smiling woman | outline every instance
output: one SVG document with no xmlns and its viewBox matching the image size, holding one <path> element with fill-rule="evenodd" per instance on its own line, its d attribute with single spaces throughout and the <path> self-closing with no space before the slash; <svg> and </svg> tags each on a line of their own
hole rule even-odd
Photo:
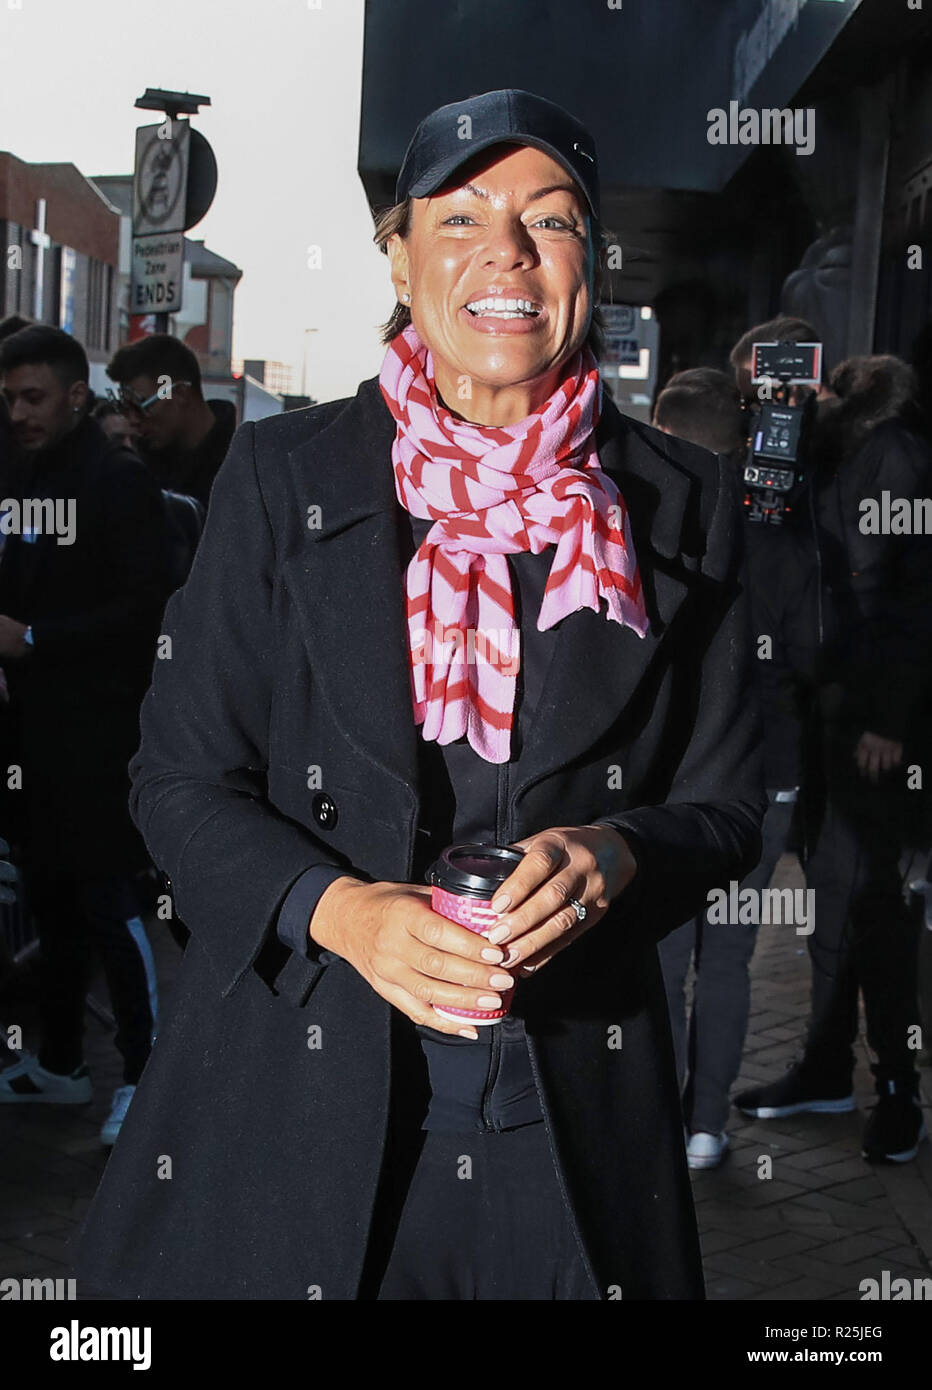
<svg viewBox="0 0 932 1390">
<path fill-rule="evenodd" d="M 415 199 L 408 197 L 376 214 L 374 241 L 386 255 L 394 237 L 406 242 L 410 232 Z M 605 248 L 611 235 L 591 213 L 586 217 L 594 264 L 594 289 L 598 291 Z M 382 328 L 382 342 L 387 345 L 412 322 L 411 308 L 403 296 L 407 293 L 410 302 L 410 292 L 403 291 L 391 315 Z M 592 307 L 586 344 L 597 359 L 601 354 L 604 340 L 603 320 L 597 300 Z M 501 301 L 496 306 L 501 313 Z M 476 309 L 476 305 L 470 303 L 469 308 Z"/>
<path fill-rule="evenodd" d="M 559 1300 L 703 1297 L 667 1009 L 655 944 L 758 859 L 763 798 L 733 479 L 712 455 L 620 416 L 600 387 L 593 316 L 600 270 L 598 171 L 592 135 L 568 112 L 535 94 L 508 89 L 434 110 L 416 130 L 376 237 L 389 258 L 397 299 L 381 371 L 354 398 L 241 427 L 217 479 L 191 578 L 165 610 L 174 658 L 157 666 L 132 770 L 134 816 L 191 932 L 171 1027 L 163 1030 L 89 1218 L 78 1269 L 91 1284 L 142 1297 Z M 472 861 L 507 863 L 507 878 L 485 881 L 478 930 L 433 910 L 426 875 L 464 844 Z M 158 1181 L 159 1155 L 172 1155 L 172 1182 Z"/>
</svg>

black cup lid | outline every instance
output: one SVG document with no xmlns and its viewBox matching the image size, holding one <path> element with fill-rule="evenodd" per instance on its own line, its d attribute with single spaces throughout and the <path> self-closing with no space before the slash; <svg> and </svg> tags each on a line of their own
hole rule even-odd
<svg viewBox="0 0 932 1390">
<path fill-rule="evenodd" d="M 496 887 L 512 873 L 524 856 L 523 851 L 505 846 L 478 844 L 462 844 L 447 848 L 430 869 L 430 882 L 451 892 L 490 896 Z"/>
</svg>

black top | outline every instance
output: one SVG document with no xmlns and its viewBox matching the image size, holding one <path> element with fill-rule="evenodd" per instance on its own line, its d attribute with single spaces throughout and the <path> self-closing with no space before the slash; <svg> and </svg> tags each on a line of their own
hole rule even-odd
<svg viewBox="0 0 932 1390">
<path fill-rule="evenodd" d="M 214 421 L 207 433 L 193 449 L 184 452 L 172 450 L 145 455 L 146 464 L 157 478 L 162 488 L 194 497 L 206 508 L 214 479 L 227 453 L 236 425 L 236 411 L 232 403 L 221 399 L 211 399 L 206 402 L 214 416 Z"/>
<path fill-rule="evenodd" d="M 147 863 L 145 846 L 129 815 L 127 766 L 139 744 L 139 706 L 151 679 L 163 608 L 170 589 L 166 568 L 167 524 L 162 492 L 137 455 L 109 440 L 95 420 L 85 417 L 54 447 L 32 453 L 25 461 L 19 491 L 6 500 L 42 503 L 42 520 L 10 529 L 0 561 L 0 612 L 32 628 L 32 644 L 22 656 L 3 660 L 16 736 L 14 761 L 23 766 L 22 801 L 28 832 L 25 837 L 34 869 L 99 875 L 133 873 Z"/>
<path fill-rule="evenodd" d="M 477 1025 L 478 1041 L 446 1034 L 422 1025 L 413 1025 L 427 1059 L 431 1088 L 430 1107 L 422 1128 L 447 1131 L 498 1130 L 543 1120 L 521 1017 L 513 1011 L 497 1025 Z M 425 879 L 430 865 L 447 846 L 456 843 L 505 843 L 504 809 L 507 803 L 508 763 L 493 764 L 481 758 L 464 738 L 446 745 L 420 738 L 422 805 L 419 853 L 414 866 L 414 878 Z M 554 553 L 550 546 L 538 555 L 525 552 L 507 558 L 512 579 L 516 621 L 521 633 L 521 663 L 517 681 L 513 754 L 529 722 L 543 679 L 543 667 L 549 649 L 548 634 L 536 634 L 536 620 Z M 411 528 L 411 553 L 423 541 L 433 522 L 403 513 Z M 534 629 L 536 640 L 529 640 L 528 626 Z"/>
</svg>

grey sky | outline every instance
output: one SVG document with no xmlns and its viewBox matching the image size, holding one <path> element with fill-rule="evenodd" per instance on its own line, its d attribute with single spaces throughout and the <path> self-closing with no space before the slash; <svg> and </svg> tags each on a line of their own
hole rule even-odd
<svg viewBox="0 0 932 1390">
<path fill-rule="evenodd" d="M 132 106 L 148 85 L 208 94 L 213 104 L 194 120 L 217 154 L 220 183 L 212 209 L 190 234 L 242 267 L 244 275 L 237 291 L 234 355 L 282 360 L 295 366 L 297 389 L 306 340 L 309 390 L 322 401 L 353 393 L 359 381 L 377 372 L 383 356 L 376 329 L 394 304 L 387 261 L 371 244 L 371 219 L 356 170 L 364 0 L 0 0 L 0 147 L 27 161 L 73 162 L 86 175 L 128 172 L 132 169 L 135 127 L 157 118 Z M 308 269 L 308 245 L 321 247 L 321 269 Z"/>
</svg>

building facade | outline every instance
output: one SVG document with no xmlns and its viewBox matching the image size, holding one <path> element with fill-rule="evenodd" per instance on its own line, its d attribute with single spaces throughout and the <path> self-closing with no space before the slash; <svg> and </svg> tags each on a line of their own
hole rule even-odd
<svg viewBox="0 0 932 1390">
<path fill-rule="evenodd" d="M 101 192 L 72 163 L 30 164 L 7 152 L 0 152 L 0 248 L 3 254 L 3 272 L 0 276 L 0 318 L 15 314 L 65 329 L 83 343 L 92 362 L 106 362 L 119 344 L 118 272 L 120 241 L 120 215 Z"/>
<path fill-rule="evenodd" d="M 129 304 L 131 245 L 132 175 L 86 177 L 72 164 L 30 164 L 7 152 L 0 152 L 0 245 L 4 266 L 0 279 L 0 319 L 12 314 L 65 329 L 84 345 L 91 365 L 91 386 L 100 393 L 111 385 L 104 368 L 120 345 L 156 328 L 154 323 L 130 319 Z M 184 288 L 181 311 L 170 316 L 168 330 L 195 350 L 205 375 L 230 377 L 235 289 L 243 270 L 208 249 L 202 241 L 185 238 Z"/>
<path fill-rule="evenodd" d="M 575 8 L 569 25 L 565 0 L 513 0 L 499 10 L 478 0 L 438 7 L 425 0 L 398 0 L 391 6 L 367 7 L 358 169 L 373 208 L 389 204 L 407 140 L 428 110 L 499 86 L 527 88 L 562 104 L 590 126 L 599 149 L 604 224 L 616 253 L 603 287 L 604 302 L 653 309 L 659 328 L 657 388 L 677 369 L 700 365 L 724 366 L 732 343 L 750 326 L 783 310 L 812 318 L 825 344 L 828 368 L 849 355 L 888 350 L 910 357 L 917 334 L 932 321 L 932 269 L 928 266 L 932 176 L 932 4 L 912 0 L 665 0 L 662 6 L 613 3 Z"/>
<path fill-rule="evenodd" d="M 234 303 L 235 289 L 244 272 L 236 265 L 211 251 L 203 241 L 185 237 L 182 306 L 179 312 L 168 316 L 168 331 L 182 340 L 195 352 L 205 375 L 229 377 L 231 373 Z M 133 175 L 96 175 L 93 182 L 118 211 L 120 220 L 119 294 L 122 341 L 130 341 L 154 330 L 153 316 L 131 318 L 130 311 Z"/>
</svg>

